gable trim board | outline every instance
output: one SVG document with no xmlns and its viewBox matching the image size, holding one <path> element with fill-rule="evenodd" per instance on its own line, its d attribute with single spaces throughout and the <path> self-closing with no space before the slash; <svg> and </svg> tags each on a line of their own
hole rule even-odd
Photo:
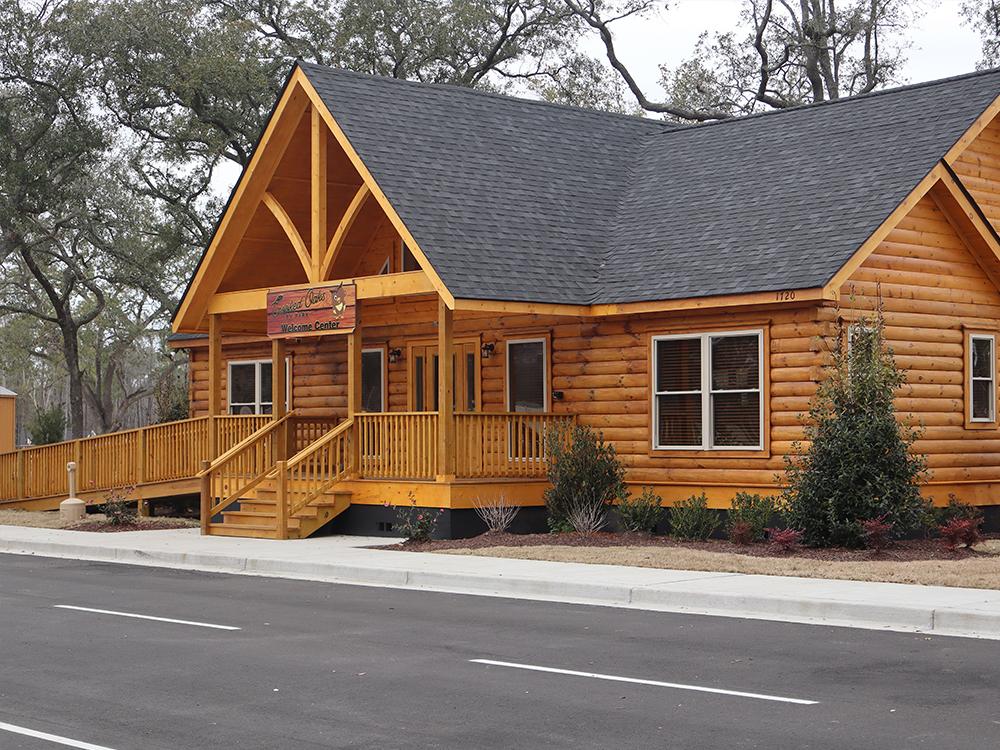
<svg viewBox="0 0 1000 750">
<path fill-rule="evenodd" d="M 955 180 L 961 186 L 960 180 L 952 173 L 946 160 L 954 160 L 989 124 L 1000 109 L 1000 98 L 990 92 L 989 103 L 958 135 L 952 143 L 936 145 L 938 159 L 914 188 L 907 193 L 845 261 L 823 283 L 812 286 L 781 285 L 781 264 L 774 264 L 769 268 L 768 289 L 741 293 L 666 296 L 662 298 L 628 300 L 626 293 L 620 301 L 564 302 L 540 299 L 515 299 L 532 295 L 528 289 L 509 295 L 493 296 L 490 285 L 494 280 L 484 267 L 487 261 L 486 254 L 481 248 L 470 247 L 466 254 L 466 266 L 479 277 L 483 290 L 473 295 L 456 293 L 447 287 L 441 275 L 400 214 L 391 203 L 387 194 L 351 138 L 328 106 L 329 101 L 347 102 L 341 106 L 352 106 L 349 96 L 334 97 L 338 91 L 367 91 L 366 87 L 376 90 L 373 97 L 389 85 L 393 92 L 418 92 L 421 96 L 462 102 L 473 101 L 479 106 L 485 99 L 489 106 L 511 109 L 515 115 L 518 111 L 535 111 L 540 108 L 552 108 L 562 117 L 571 117 L 567 112 L 574 112 L 587 120 L 614 121 L 616 127 L 626 118 L 536 102 L 518 100 L 486 93 L 445 86 L 437 86 L 386 79 L 327 69 L 312 65 L 299 64 L 293 70 L 257 147 L 250 164 L 234 190 L 222 220 L 175 318 L 174 327 L 175 331 L 196 331 L 203 327 L 203 317 L 208 308 L 204 290 L 198 289 L 199 295 L 192 294 L 193 288 L 199 287 L 208 280 L 220 280 L 222 271 L 209 272 L 205 269 L 215 261 L 216 253 L 227 263 L 238 240 L 220 236 L 240 227 L 241 211 L 240 200 L 259 192 L 266 197 L 267 183 L 280 156 L 272 155 L 268 160 L 262 154 L 276 137 L 276 131 L 294 129 L 293 125 L 280 128 L 282 116 L 291 115 L 297 122 L 311 106 L 313 125 L 322 120 L 363 180 L 363 186 L 354 197 L 334 236 L 347 234 L 340 231 L 342 226 L 350 223 L 353 209 L 355 215 L 368 196 L 366 189 L 376 200 L 404 242 L 411 250 L 430 280 L 436 292 L 443 298 L 450 309 L 477 311 L 545 312 L 557 314 L 598 316 L 662 310 L 688 310 L 708 307 L 777 304 L 815 300 L 820 301 L 836 301 L 838 288 L 864 260 L 898 221 L 914 205 L 940 180 Z M 986 87 L 1000 84 L 1000 73 L 991 71 L 898 89 L 878 92 L 860 97 L 798 108 L 786 112 L 770 113 L 728 122 L 685 127 L 669 127 L 648 121 L 634 120 L 629 126 L 631 134 L 638 133 L 629 153 L 634 161 L 653 145 L 659 147 L 666 142 L 676 142 L 678 138 L 702 137 L 705 132 L 719 133 L 721 128 L 740 127 L 739 122 L 758 123 L 750 127 L 759 128 L 759 123 L 794 124 L 795 120 L 786 118 L 808 116 L 815 120 L 815 112 L 847 112 L 857 105 L 871 109 L 871 102 L 877 100 L 883 110 L 889 97 L 913 97 L 917 91 L 926 99 L 928 90 L 938 86 L 934 93 L 947 92 L 946 86 L 968 87 L 970 81 L 975 82 L 974 91 L 981 98 Z M 321 266 L 320 278 L 324 278 L 332 267 L 336 256 L 337 245 L 332 239 Z M 674 259 L 668 253 L 659 264 L 661 277 Z M 781 236 L 776 243 L 777 247 L 794 245 L 796 238 Z M 613 267 L 617 257 L 613 250 L 604 257 L 604 265 Z M 976 213 L 981 213 L 973 198 L 963 187 L 965 199 L 973 204 Z M 627 196 L 622 196 L 615 221 L 620 220 Z M 820 248 L 823 256 L 835 261 L 833 249 Z M 289 233 L 290 240 L 301 258 L 303 241 L 298 244 Z M 350 115 L 355 119 L 350 124 L 357 135 L 358 131 L 357 110 Z M 631 171 L 628 176 L 631 185 L 642 177 Z M 981 218 L 973 221 L 980 234 L 983 228 Z M 956 121 L 967 115 L 968 107 L 952 119 Z M 193 310 L 193 296 L 199 296 L 198 310 Z M 321 94 L 313 78 L 322 82 L 324 88 Z M 544 220 L 559 220 L 558 216 L 544 216 Z M 730 261 L 729 266 L 739 269 L 741 264 Z M 559 279 L 551 278 L 552 287 L 558 286 Z M 545 247 L 551 253 L 562 248 Z M 399 121 L 405 120 L 405 112 L 399 114 Z M 252 211 L 244 208 L 242 213 L 252 215 Z M 509 283 L 517 285 L 517 278 L 512 278 Z M 364 103 L 354 103 L 355 108 L 362 107 Z M 290 106 L 297 95 L 296 107 Z M 279 139 L 278 144 L 282 149 L 288 143 L 281 144 Z M 313 157 L 315 162 L 315 131 Z M 266 184 L 252 184 L 255 180 Z M 992 228 L 987 220 L 984 226 Z M 613 269 L 602 273 L 614 273 Z M 304 94 L 305 104 L 300 100 Z M 545 109 L 546 116 L 551 110 Z M 607 232 L 613 231 L 609 225 Z"/>
<path fill-rule="evenodd" d="M 173 331 L 178 332 L 195 332 L 202 330 L 209 305 L 239 244 L 239 240 L 260 204 L 264 203 L 281 225 L 304 267 L 308 278 L 312 276 L 312 260 L 298 231 L 280 204 L 268 191 L 268 184 L 295 131 L 310 105 L 319 114 L 361 176 L 370 193 L 375 197 L 397 230 L 407 243 L 424 272 L 451 309 L 454 305 L 454 299 L 392 207 L 370 173 L 336 123 L 300 67 L 296 66 L 288 77 L 276 104 L 256 145 L 250 162 L 237 181 L 210 242 L 199 262 L 173 319 Z M 358 201 L 355 212 L 361 208 L 367 195 L 360 191 L 355 197 Z"/>
</svg>

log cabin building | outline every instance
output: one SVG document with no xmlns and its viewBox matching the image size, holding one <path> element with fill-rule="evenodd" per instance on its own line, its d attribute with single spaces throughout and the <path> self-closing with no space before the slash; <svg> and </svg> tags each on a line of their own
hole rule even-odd
<svg viewBox="0 0 1000 750">
<path fill-rule="evenodd" d="M 882 301 L 891 346 L 908 379 L 896 397 L 900 416 L 926 427 L 916 447 L 932 471 L 924 491 L 941 503 L 951 495 L 982 506 L 1000 504 L 1000 424 L 997 411 L 997 342 L 1000 320 L 1000 71 L 985 72 L 729 121 L 683 126 L 445 86 L 414 83 L 298 63 L 292 71 L 176 313 L 171 346 L 189 350 L 191 419 L 104 450 L 129 451 L 125 469 L 145 499 L 200 488 L 205 533 L 299 538 L 322 528 L 372 534 L 390 532 L 395 502 L 444 509 L 440 533 L 459 536 L 477 531 L 473 502 L 501 495 L 524 506 L 521 523 L 544 528 L 545 434 L 556 422 L 574 420 L 597 429 L 617 448 L 633 491 L 649 485 L 669 503 L 703 491 L 722 509 L 737 491 L 776 493 L 838 332 Z M 4 454 L 0 494 L 42 508 L 39 456 Z M 83 489 L 114 481 L 111 468 Z M 81 445 L 58 457 L 101 453 Z"/>
</svg>

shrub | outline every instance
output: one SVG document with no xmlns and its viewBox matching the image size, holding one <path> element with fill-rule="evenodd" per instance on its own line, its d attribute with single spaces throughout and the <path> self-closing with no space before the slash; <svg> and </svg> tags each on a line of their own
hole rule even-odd
<svg viewBox="0 0 1000 750">
<path fill-rule="evenodd" d="M 38 409 L 33 418 L 27 423 L 26 427 L 30 441 L 34 445 L 46 445 L 62 441 L 65 437 L 66 425 L 65 413 L 61 405 Z"/>
<path fill-rule="evenodd" d="M 680 539 L 693 540 L 705 540 L 709 538 L 719 525 L 719 517 L 715 510 L 708 507 L 707 497 L 704 492 L 700 494 L 679 502 L 670 509 L 670 521 L 673 534 Z"/>
<path fill-rule="evenodd" d="M 503 533 L 508 529 L 519 511 L 519 507 L 507 501 L 506 496 L 502 493 L 494 500 L 483 500 L 479 497 L 475 498 L 473 502 L 474 509 L 477 515 L 491 533 Z"/>
<path fill-rule="evenodd" d="M 567 520 L 573 531 L 588 536 L 600 530 L 606 524 L 608 506 L 584 503 L 576 503 L 569 509 Z"/>
<path fill-rule="evenodd" d="M 790 553 L 797 550 L 801 545 L 803 537 L 803 532 L 796 529 L 786 529 L 766 528 L 771 547 L 776 550 L 785 553 Z"/>
<path fill-rule="evenodd" d="M 99 510 L 106 516 L 108 524 L 116 526 L 130 525 L 136 523 L 138 516 L 137 509 L 132 506 L 129 498 L 134 493 L 135 487 L 116 488 L 105 495 L 105 501 Z"/>
<path fill-rule="evenodd" d="M 619 521 L 623 529 L 630 532 L 653 532 L 664 516 L 665 511 L 662 505 L 662 499 L 651 488 L 645 487 L 640 495 L 634 498 L 625 493 L 618 506 L 618 513 Z"/>
<path fill-rule="evenodd" d="M 602 437 L 586 426 L 565 424 L 552 429 L 546 436 L 548 463 L 547 476 L 551 486 L 544 494 L 550 530 L 563 531 L 574 528 L 570 518 L 571 512 L 596 517 L 598 509 L 605 512 L 609 504 L 625 495 L 624 468 L 617 456 L 614 447 L 604 441 Z"/>
<path fill-rule="evenodd" d="M 753 527 L 748 521 L 736 521 L 727 525 L 727 531 L 729 539 L 732 543 L 740 545 L 748 545 L 756 541 Z"/>
<path fill-rule="evenodd" d="M 983 515 L 980 509 L 975 506 L 965 503 L 960 500 L 953 494 L 949 494 L 949 501 L 947 506 L 935 509 L 936 522 L 938 526 L 944 525 L 954 520 L 975 520 L 977 526 L 983 523 Z"/>
<path fill-rule="evenodd" d="M 786 456 L 788 485 L 783 496 L 790 525 L 803 531 L 803 542 L 815 546 L 859 546 L 864 542 L 862 521 L 883 516 L 898 535 L 921 527 L 929 504 L 920 496 L 918 485 L 926 470 L 924 457 L 911 454 L 909 450 L 922 431 L 918 428 L 897 423 L 892 392 L 905 382 L 905 374 L 896 366 L 891 350 L 885 346 L 884 319 L 880 308 L 871 322 L 863 319 L 850 328 L 850 347 L 843 334 L 833 356 L 831 374 L 820 385 L 811 406 L 805 434 L 810 446 L 802 456 Z"/>
<path fill-rule="evenodd" d="M 765 535 L 765 529 L 778 509 L 778 502 L 776 497 L 740 492 L 735 495 L 731 503 L 727 518 L 727 530 L 730 540 L 738 544 L 747 544 L 763 540 Z M 734 530 L 738 525 L 740 538 L 746 537 L 746 541 L 737 541 L 734 537 Z"/>
<path fill-rule="evenodd" d="M 409 502 L 406 506 L 395 506 L 396 519 L 394 526 L 409 542 L 425 542 L 431 540 L 443 510 L 417 507 L 412 491 L 408 496 Z"/>
<path fill-rule="evenodd" d="M 862 522 L 862 534 L 866 547 L 877 553 L 882 553 L 891 542 L 893 524 L 887 521 L 884 515 L 877 518 L 867 520 Z"/>
<path fill-rule="evenodd" d="M 980 521 L 974 518 L 955 518 L 942 525 L 938 529 L 942 542 L 948 550 L 954 551 L 960 546 L 970 548 L 982 541 L 980 530 Z"/>
</svg>

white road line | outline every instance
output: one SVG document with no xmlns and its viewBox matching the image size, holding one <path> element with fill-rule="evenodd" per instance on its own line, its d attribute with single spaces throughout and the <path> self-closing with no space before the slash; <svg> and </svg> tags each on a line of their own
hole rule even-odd
<svg viewBox="0 0 1000 750">
<path fill-rule="evenodd" d="M 30 729 L 6 723 L 0 722 L 0 731 L 4 731 L 29 737 L 43 740 L 81 750 L 114 750 L 108 747 L 80 741 L 69 738 Z"/>
<path fill-rule="evenodd" d="M 803 705 L 816 705 L 818 701 L 730 690 L 693 685 L 611 675 L 578 671 L 534 665 L 491 660 L 487 659 L 471 659 L 470 662 L 481 664 L 572 676 L 635 684 L 669 688 L 747 698 L 770 701 Z"/>
<path fill-rule="evenodd" d="M 108 615 L 170 623 L 187 625 L 220 630 L 233 631 L 240 631 L 239 627 L 184 620 L 151 616 L 139 614 L 75 606 L 71 605 L 53 605 L 54 608 Z"/>
</svg>

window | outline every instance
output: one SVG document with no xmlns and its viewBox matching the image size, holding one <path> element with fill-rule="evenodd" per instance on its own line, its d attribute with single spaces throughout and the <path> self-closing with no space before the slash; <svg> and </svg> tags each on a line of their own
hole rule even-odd
<svg viewBox="0 0 1000 750">
<path fill-rule="evenodd" d="M 653 337 L 653 391 L 654 429 L 653 444 L 655 449 L 762 449 L 763 406 L 761 388 L 762 380 L 763 336 L 760 331 Z"/>
<path fill-rule="evenodd" d="M 996 374 L 995 339 L 993 335 L 969 334 L 969 371 L 970 375 L 969 394 L 970 421 L 975 422 L 995 422 L 995 378 Z"/>
<path fill-rule="evenodd" d="M 378 413 L 385 411 L 385 350 L 381 348 L 374 349 L 363 349 L 362 354 L 361 373 L 362 411 Z"/>
<path fill-rule="evenodd" d="M 271 414 L 273 410 L 272 395 L 272 360 L 257 360 L 255 361 L 236 361 L 228 363 L 228 395 L 229 413 L 235 415 Z M 286 359 L 286 406 L 288 405 L 291 385 L 290 362 Z"/>
<path fill-rule="evenodd" d="M 509 340 L 506 347 L 507 361 L 507 407 L 510 412 L 545 412 L 548 400 L 546 339 L 531 339 L 529 340 Z"/>
<path fill-rule="evenodd" d="M 401 267 L 403 272 L 417 271 L 421 269 L 418 261 L 404 242 L 401 248 Z"/>
<path fill-rule="evenodd" d="M 388 275 L 390 272 L 390 259 L 388 256 L 379 270 L 377 275 Z"/>
</svg>

